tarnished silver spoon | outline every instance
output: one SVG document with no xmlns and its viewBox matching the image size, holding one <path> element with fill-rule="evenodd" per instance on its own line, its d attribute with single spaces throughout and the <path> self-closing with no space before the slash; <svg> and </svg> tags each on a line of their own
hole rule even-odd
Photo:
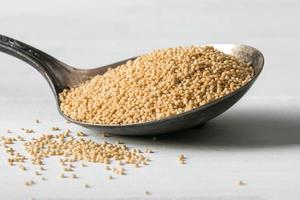
<svg viewBox="0 0 300 200">
<path fill-rule="evenodd" d="M 262 70 L 264 62 L 264 57 L 260 51 L 250 46 L 239 44 L 208 44 L 227 54 L 230 54 L 251 64 L 254 70 L 254 76 L 252 80 L 236 91 L 201 107 L 170 117 L 159 120 L 140 123 L 121 125 L 109 125 L 91 124 L 73 120 L 62 113 L 60 106 L 59 93 L 65 89 L 79 84 L 97 74 L 102 74 L 106 72 L 108 68 L 115 68 L 129 60 L 134 58 L 127 59 L 116 63 L 92 69 L 78 69 L 70 66 L 35 48 L 24 43 L 8 37 L 0 35 L 0 51 L 16 57 L 28 63 L 40 72 L 48 82 L 54 94 L 59 112 L 64 118 L 73 123 L 89 128 L 120 135 L 143 135 L 158 134 L 176 131 L 200 125 L 212 119 L 225 111 L 238 101 L 248 90 L 255 81 Z"/>
</svg>

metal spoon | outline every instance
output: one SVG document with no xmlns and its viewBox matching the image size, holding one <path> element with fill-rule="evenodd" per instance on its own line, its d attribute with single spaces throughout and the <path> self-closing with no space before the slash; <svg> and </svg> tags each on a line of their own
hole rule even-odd
<svg viewBox="0 0 300 200">
<path fill-rule="evenodd" d="M 252 80 L 242 87 L 234 92 L 203 106 L 184 113 L 159 120 L 133 124 L 119 125 L 105 125 L 91 124 L 73 120 L 62 113 L 59 106 L 60 102 L 58 95 L 63 89 L 72 87 L 92 77 L 97 74 L 104 74 L 108 68 L 115 68 L 129 60 L 134 58 L 127 59 L 116 63 L 88 70 L 84 69 L 78 69 L 70 66 L 37 49 L 17 40 L 1 35 L 0 36 L 0 51 L 16 57 L 28 63 L 40 72 L 48 82 L 54 94 L 59 112 L 64 118 L 73 123 L 89 128 L 120 135 L 145 135 L 165 133 L 184 129 L 203 124 L 224 112 L 240 99 L 245 94 L 255 81 L 262 70 L 264 62 L 263 54 L 255 48 L 246 45 L 238 44 L 210 44 L 210 45 L 223 52 L 234 56 L 247 62 L 249 62 L 254 69 L 255 74 Z"/>
</svg>

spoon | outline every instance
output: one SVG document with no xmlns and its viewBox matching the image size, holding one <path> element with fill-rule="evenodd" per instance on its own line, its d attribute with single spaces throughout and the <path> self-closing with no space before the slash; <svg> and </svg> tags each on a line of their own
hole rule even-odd
<svg viewBox="0 0 300 200">
<path fill-rule="evenodd" d="M 263 54 L 258 50 L 249 46 L 241 44 L 208 44 L 225 53 L 232 55 L 248 63 L 250 63 L 254 70 L 254 77 L 247 84 L 235 91 L 225 96 L 205 105 L 195 109 L 173 116 L 154 121 L 140 123 L 120 125 L 111 125 L 91 124 L 74 120 L 63 114 L 60 107 L 59 93 L 66 89 L 73 87 L 85 81 L 98 74 L 104 74 L 108 68 L 115 68 L 133 58 L 128 59 L 112 64 L 92 69 L 78 69 L 70 66 L 35 48 L 17 40 L 1 35 L 0 36 L 0 51 L 18 58 L 28 63 L 41 73 L 48 82 L 54 94 L 59 113 L 67 120 L 71 122 L 87 128 L 94 129 L 118 135 L 151 135 L 176 131 L 200 125 L 214 118 L 224 112 L 234 104 L 245 94 L 255 81 L 262 70 L 264 62 Z"/>
</svg>

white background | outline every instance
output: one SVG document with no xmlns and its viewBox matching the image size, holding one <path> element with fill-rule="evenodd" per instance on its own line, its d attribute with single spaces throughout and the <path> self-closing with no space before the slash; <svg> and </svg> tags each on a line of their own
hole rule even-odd
<svg viewBox="0 0 300 200">
<path fill-rule="evenodd" d="M 300 1 L 227 0 L 223 1 L 211 0 L 193 1 L 165 0 L 130 1 L 68 0 L 53 0 L 49 1 L 33 0 L 20 1 L 12 0 L 8 1 L 0 0 L 0 33 L 18 39 L 38 48 L 71 65 L 84 68 L 97 67 L 160 48 L 210 43 L 243 43 L 256 47 L 265 54 L 265 67 L 262 74 L 246 96 L 231 109 L 203 127 L 158 137 L 156 143 L 149 137 L 118 137 L 105 139 L 100 133 L 86 130 L 92 138 L 98 141 L 122 139 L 130 146 L 143 148 L 148 147 L 154 149 L 156 153 L 151 155 L 152 165 L 139 169 L 128 168 L 128 175 L 110 181 L 106 178 L 111 174 L 103 170 L 103 166 L 95 165 L 82 169 L 76 169 L 80 177 L 77 181 L 59 179 L 60 169 L 55 158 L 46 161 L 48 170 L 43 174 L 48 180 L 44 182 L 34 175 L 34 166 L 25 173 L 14 167 L 7 167 L 4 151 L 0 148 L 0 199 L 7 199 L 134 199 L 221 199 L 252 200 L 271 199 L 300 199 L 300 193 L 300 61 L 299 57 L 300 47 Z M 76 131 L 85 129 L 65 123 L 58 114 L 52 93 L 46 82 L 39 73 L 25 63 L 4 54 L 0 54 L 0 135 L 7 135 L 6 130 L 10 129 L 22 136 L 21 127 L 32 128 L 37 131 L 36 135 L 50 131 L 51 125 Z M 181 152 L 188 156 L 187 165 L 178 165 L 177 158 Z M 24 187 L 24 182 L 31 179 L 36 180 L 37 184 L 30 188 Z M 236 186 L 239 180 L 246 182 L 246 186 Z M 86 182 L 92 187 L 88 190 L 83 187 Z M 37 118 L 43 122 L 38 125 L 33 122 Z M 146 197 L 145 190 L 151 191 L 152 195 Z"/>
</svg>

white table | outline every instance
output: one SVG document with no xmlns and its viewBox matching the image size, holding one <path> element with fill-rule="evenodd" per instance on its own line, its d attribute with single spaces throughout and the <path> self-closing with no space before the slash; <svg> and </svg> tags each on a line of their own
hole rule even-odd
<svg viewBox="0 0 300 200">
<path fill-rule="evenodd" d="M 209 0 L 199 1 L 162 1 L 99 1 L 95 0 L 85 1 L 58 0 L 43 2 L 36 0 L 20 1 L 1 1 L 0 32 L 28 43 L 41 49 L 71 65 L 87 68 L 91 66 L 99 66 L 147 52 L 153 49 L 183 45 L 214 43 L 245 43 L 256 47 L 264 53 L 266 62 L 264 71 L 246 96 L 231 109 L 203 127 L 169 135 L 161 136 L 154 142 L 151 137 L 119 137 L 105 138 L 100 134 L 65 122 L 58 114 L 52 93 L 45 80 L 32 68 L 26 64 L 4 54 L 0 54 L 0 135 L 6 135 L 7 128 L 15 132 L 10 135 L 20 134 L 20 127 L 32 128 L 37 131 L 36 135 L 50 131 L 50 127 L 70 128 L 74 131 L 84 130 L 94 139 L 100 142 L 105 140 L 113 142 L 119 138 L 130 146 L 141 148 L 151 147 L 156 152 L 150 156 L 153 161 L 149 166 L 138 169 L 129 168 L 128 175 L 108 181 L 108 174 L 101 165 L 91 165 L 77 170 L 81 177 L 75 181 L 59 179 L 60 169 L 55 158 L 46 160 L 48 170 L 43 174 L 48 180 L 44 182 L 38 180 L 35 186 L 28 188 L 24 186 L 24 182 L 32 177 L 36 177 L 32 167 L 25 173 L 6 164 L 5 154 L 0 149 L 0 199 L 149 199 L 201 199 L 224 200 L 300 199 L 300 81 L 299 77 L 300 69 L 299 48 L 300 36 L 300 3 L 296 1 L 261 1 L 257 0 L 239 1 L 230 0 L 226 1 Z M 181 152 L 188 157 L 186 165 L 179 165 L 177 159 Z M 237 185 L 238 180 L 243 180 L 247 184 L 243 186 Z M 35 124 L 34 119 L 40 119 L 42 124 Z M 92 187 L 88 189 L 83 187 L 86 182 Z M 152 192 L 149 196 L 144 195 L 146 190 Z"/>
</svg>

